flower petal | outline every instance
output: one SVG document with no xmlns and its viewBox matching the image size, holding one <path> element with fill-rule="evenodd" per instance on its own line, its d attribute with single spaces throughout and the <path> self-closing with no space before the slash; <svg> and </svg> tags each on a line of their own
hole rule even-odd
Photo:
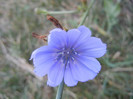
<svg viewBox="0 0 133 99">
<path fill-rule="evenodd" d="M 72 72 L 74 79 L 82 82 L 86 82 L 86 81 L 94 79 L 96 77 L 97 73 L 95 73 L 95 72 L 91 70 L 83 64 L 81 62 L 75 61 L 75 63 L 71 66 L 72 70 Z"/>
<path fill-rule="evenodd" d="M 56 29 L 52 29 L 54 30 L 50 31 L 50 33 L 48 37 L 48 45 L 53 47 L 57 49 L 60 49 L 62 46 L 63 48 L 66 43 L 66 31 L 62 30 L 58 28 Z"/>
<path fill-rule="evenodd" d="M 87 41 L 89 41 L 87 40 L 91 37 L 91 33 L 90 29 L 82 25 L 83 26 L 79 26 L 78 29 L 79 30 L 81 34 L 80 33 L 80 38 L 78 38 L 78 42 L 76 42 L 76 44 L 72 47 L 75 48 L 79 46 L 83 43 Z"/>
<path fill-rule="evenodd" d="M 44 47 L 41 47 L 37 49 L 32 53 L 31 58 L 32 60 L 33 58 L 33 63 L 35 68 L 34 71 L 37 76 L 41 76 L 41 77 L 46 75 L 48 72 L 50 68 L 54 63 L 54 59 L 56 52 L 55 54 L 56 50 L 47 46 L 42 46 Z"/>
<path fill-rule="evenodd" d="M 63 63 L 59 62 L 57 62 L 57 63 L 53 65 L 49 71 L 48 76 L 48 80 L 47 84 L 50 86 L 55 87 L 60 84 L 63 79 L 65 66 L 64 65 Z"/>
<path fill-rule="evenodd" d="M 41 47 L 37 49 L 32 53 L 31 58 L 32 60 L 33 58 L 33 63 L 35 67 L 37 67 L 43 65 L 46 61 L 50 59 L 54 59 L 56 56 L 56 52 L 57 50 L 53 48 L 46 46 L 42 46 L 44 47 Z"/>
<path fill-rule="evenodd" d="M 54 63 L 52 58 L 44 62 L 40 65 L 35 67 L 34 71 L 37 76 L 42 77 L 46 75 L 49 71 L 51 67 L 51 65 L 52 67 Z"/>
<path fill-rule="evenodd" d="M 57 50 L 48 46 L 43 46 L 33 51 L 31 55 L 30 59 L 31 61 L 34 57 L 35 59 L 35 56 L 39 53 L 55 53 Z"/>
<path fill-rule="evenodd" d="M 101 66 L 99 62 L 98 60 L 97 62 L 97 59 L 90 57 L 82 56 L 80 56 L 75 59 L 78 61 L 79 61 L 91 70 L 97 73 L 99 73 L 100 69 L 101 71 Z"/>
<path fill-rule="evenodd" d="M 43 46 L 33 51 L 31 55 L 30 60 L 32 60 L 38 52 L 45 51 L 47 50 L 47 46 Z"/>
<path fill-rule="evenodd" d="M 80 44 L 75 48 L 77 51 L 78 52 L 82 55 L 85 55 L 86 56 L 98 58 L 103 56 L 106 52 L 106 46 L 107 48 L 106 44 L 101 41 L 101 39 L 94 37 L 89 37 L 91 38 L 87 38 L 89 39 L 85 41 Z"/>
<path fill-rule="evenodd" d="M 72 29 L 68 31 L 67 32 L 67 38 L 68 46 L 66 47 L 70 47 L 69 48 L 73 46 L 74 44 L 75 46 L 75 43 L 79 40 L 81 33 L 78 29 Z"/>
<path fill-rule="evenodd" d="M 86 37 L 90 37 L 91 36 L 91 32 L 89 28 L 88 28 L 83 25 L 81 26 L 79 26 L 78 29 L 81 33 L 82 35 L 80 36 L 84 36 L 81 38 L 85 39 Z"/>
<path fill-rule="evenodd" d="M 78 81 L 74 79 L 71 71 L 72 71 L 70 65 L 70 64 L 66 66 L 65 70 L 64 81 L 67 86 L 72 86 L 70 87 L 77 85 Z"/>
</svg>

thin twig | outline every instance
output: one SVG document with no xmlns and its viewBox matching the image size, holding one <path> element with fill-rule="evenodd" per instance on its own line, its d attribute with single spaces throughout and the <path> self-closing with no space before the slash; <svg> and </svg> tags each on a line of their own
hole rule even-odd
<svg viewBox="0 0 133 99">
<path fill-rule="evenodd" d="M 90 10 L 90 9 L 96 0 L 91 0 L 91 1 L 85 13 L 84 14 L 80 23 L 78 26 L 79 26 L 83 25 L 85 21 Z"/>
<path fill-rule="evenodd" d="M 119 67 L 118 68 L 114 68 L 110 71 L 117 72 L 133 72 L 133 68 L 131 67 L 121 67 L 123 68 Z"/>
<path fill-rule="evenodd" d="M 35 9 L 35 13 L 39 14 L 43 14 L 48 15 L 48 14 L 52 15 L 57 14 L 70 14 L 78 12 L 78 10 L 66 11 L 47 11 L 46 9 L 36 8 Z"/>
</svg>

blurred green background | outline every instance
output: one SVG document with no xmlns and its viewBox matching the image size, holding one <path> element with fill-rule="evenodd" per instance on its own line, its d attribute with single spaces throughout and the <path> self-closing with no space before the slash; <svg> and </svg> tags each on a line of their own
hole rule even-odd
<svg viewBox="0 0 133 99">
<path fill-rule="evenodd" d="M 91 0 L 0 0 L 0 99 L 54 99 L 55 97 L 57 88 L 48 87 L 46 83 L 48 77 L 44 77 L 44 80 L 35 76 L 32 71 L 33 69 L 32 63 L 29 59 L 31 54 L 33 50 L 45 44 L 43 41 L 32 37 L 32 31 L 42 35 L 44 34 L 48 34 L 51 29 L 56 28 L 53 24 L 47 20 L 45 15 L 41 14 L 39 15 L 34 12 L 34 8 L 44 8 L 50 11 L 59 11 L 68 10 L 66 11 L 75 10 L 79 11 L 76 13 L 70 14 L 52 15 L 57 18 L 63 26 L 69 29 L 77 27 L 80 22 L 83 15 Z M 84 24 L 92 30 L 93 36 L 99 37 L 108 45 L 108 49 L 107 54 L 103 57 L 99 59 L 102 65 L 102 69 L 98 76 L 94 80 L 83 83 L 78 83 L 78 85 L 70 88 L 65 86 L 63 95 L 63 99 L 133 99 L 133 0 L 96 0 L 89 12 L 86 20 Z"/>
</svg>

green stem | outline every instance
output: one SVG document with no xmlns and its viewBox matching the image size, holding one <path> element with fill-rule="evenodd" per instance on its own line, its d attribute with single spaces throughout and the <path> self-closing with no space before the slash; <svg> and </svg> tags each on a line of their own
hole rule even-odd
<svg viewBox="0 0 133 99">
<path fill-rule="evenodd" d="M 61 99 L 62 97 L 63 90 L 64 86 L 64 79 L 59 86 L 57 92 L 56 99 Z"/>
<path fill-rule="evenodd" d="M 64 86 L 64 78 L 58 88 L 56 96 L 56 99 L 62 99 L 62 95 Z M 66 68 L 68 60 L 68 59 L 66 59 L 65 66 Z"/>
<path fill-rule="evenodd" d="M 42 13 L 43 14 L 47 14 L 45 15 L 50 14 L 70 14 L 78 12 L 76 11 L 78 10 L 66 11 L 48 11 L 44 9 L 36 8 L 35 11 L 36 13 L 41 14 Z"/>
<path fill-rule="evenodd" d="M 95 0 L 91 0 L 91 1 L 85 13 L 84 14 L 80 23 L 78 26 L 79 26 L 83 25 L 85 21 L 90 10 L 90 9 L 94 3 L 94 1 L 97 1 Z"/>
</svg>

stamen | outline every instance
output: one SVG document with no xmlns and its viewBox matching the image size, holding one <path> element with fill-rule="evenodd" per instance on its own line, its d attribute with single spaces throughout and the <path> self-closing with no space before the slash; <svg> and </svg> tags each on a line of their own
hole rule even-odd
<svg viewBox="0 0 133 99">
<path fill-rule="evenodd" d="M 62 49 L 63 50 L 65 50 L 64 46 Z"/>
<path fill-rule="evenodd" d="M 70 63 L 69 59 L 67 63 L 69 64 Z"/>
<path fill-rule="evenodd" d="M 74 57 L 71 57 L 73 61 L 74 61 Z"/>
<path fill-rule="evenodd" d="M 66 53 L 69 54 L 69 51 Z"/>
<path fill-rule="evenodd" d="M 73 62 L 75 61 L 75 60 L 74 56 L 79 54 L 77 52 L 77 51 L 74 50 L 76 49 L 68 49 L 62 48 L 62 50 L 58 52 L 57 53 L 58 57 L 57 58 L 58 61 L 61 61 L 64 65 L 66 62 L 66 60 L 69 65 L 70 61 Z"/>
<path fill-rule="evenodd" d="M 77 55 L 78 54 L 76 51 L 73 53 Z"/>
</svg>

